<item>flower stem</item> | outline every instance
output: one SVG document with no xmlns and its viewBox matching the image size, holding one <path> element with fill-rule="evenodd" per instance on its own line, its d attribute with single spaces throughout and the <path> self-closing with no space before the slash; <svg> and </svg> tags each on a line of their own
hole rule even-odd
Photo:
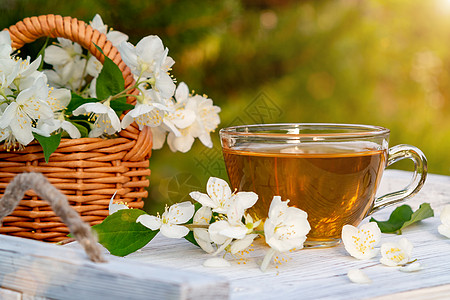
<svg viewBox="0 0 450 300">
<path fill-rule="evenodd" d="M 207 229 L 209 228 L 209 225 L 195 224 L 185 224 L 182 226 L 184 226 L 191 230 L 194 229 L 200 228 Z"/>
</svg>

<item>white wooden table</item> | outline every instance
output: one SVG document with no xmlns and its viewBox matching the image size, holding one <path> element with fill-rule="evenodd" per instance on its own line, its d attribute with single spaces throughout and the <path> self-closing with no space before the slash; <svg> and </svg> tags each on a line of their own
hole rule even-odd
<svg viewBox="0 0 450 300">
<path fill-rule="evenodd" d="M 342 245 L 333 248 L 319 249 L 305 249 L 289 253 L 284 257 L 287 261 L 276 268 L 272 266 L 264 274 L 260 271 L 259 264 L 268 248 L 256 241 L 252 251 L 241 260 L 227 256 L 232 265 L 225 268 L 206 268 L 201 265 L 210 256 L 183 239 L 179 240 L 169 239 L 159 235 L 143 249 L 124 258 L 108 256 L 109 263 L 96 265 L 88 261 L 76 244 L 70 244 L 64 247 L 26 240 L 26 247 L 21 239 L 0 236 L 0 287 L 0 299 L 44 299 L 48 298 L 63 299 L 260 299 L 436 299 L 450 297 L 450 240 L 440 235 L 437 230 L 440 212 L 443 206 L 450 203 L 450 176 L 429 175 L 422 191 L 407 202 L 415 211 L 422 202 L 429 202 L 435 212 L 435 216 L 403 230 L 403 235 L 383 234 L 382 242 L 394 241 L 402 237 L 408 238 L 414 245 L 413 256 L 423 265 L 423 270 L 412 273 L 402 273 L 397 268 L 380 265 L 379 257 L 369 260 L 358 260 L 349 256 Z M 379 193 L 397 190 L 409 182 L 410 172 L 387 170 L 385 174 Z M 361 268 L 374 282 L 362 285 L 350 282 L 346 275 L 349 269 Z M 382 220 L 386 219 L 395 207 L 390 207 L 377 212 L 374 217 Z M 27 257 L 37 256 L 20 264 L 20 259 L 13 257 L 28 247 Z M 39 272 L 37 261 L 43 258 L 47 259 L 48 269 Z M 37 244 L 39 249 L 28 249 Z M 26 279 L 21 281 L 18 272 Z M 14 254 L 17 247 L 23 249 Z M 41 276 L 43 280 L 37 280 L 36 276 Z M 11 244 L 17 244 L 15 249 Z"/>
</svg>

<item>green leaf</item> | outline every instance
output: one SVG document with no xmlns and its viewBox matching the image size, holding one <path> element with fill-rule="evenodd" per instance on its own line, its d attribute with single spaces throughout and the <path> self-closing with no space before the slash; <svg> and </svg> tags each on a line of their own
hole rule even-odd
<svg viewBox="0 0 450 300">
<path fill-rule="evenodd" d="M 159 230 L 153 231 L 139 223 L 136 223 L 136 219 L 141 215 L 146 213 L 144 211 L 137 209 L 123 209 L 125 210 L 120 210 L 113 214 L 108 216 L 103 222 L 92 227 L 97 233 L 99 239 L 99 243 L 109 250 L 110 253 L 117 256 L 125 256 L 143 247 L 155 237 Z"/>
<path fill-rule="evenodd" d="M 401 230 L 406 227 L 412 224 L 427 218 L 432 217 L 434 216 L 434 212 L 429 203 L 424 203 L 420 205 L 420 206 L 412 215 L 409 221 L 405 222 L 401 228 L 399 229 Z"/>
<path fill-rule="evenodd" d="M 105 59 L 103 65 L 102 69 L 97 79 L 96 86 L 96 93 L 98 98 L 104 100 L 111 96 L 115 95 L 121 92 L 125 89 L 125 85 L 122 73 L 117 65 L 109 58 L 104 54 L 100 47 L 96 45 L 94 46 L 103 54 Z"/>
<path fill-rule="evenodd" d="M 40 135 L 36 133 L 33 133 L 33 134 L 35 138 L 40 144 L 43 149 L 44 156 L 46 163 L 48 163 L 50 155 L 57 149 L 60 143 L 61 139 L 61 133 L 60 133 L 46 137 Z"/>
<path fill-rule="evenodd" d="M 91 102 L 98 102 L 101 100 L 94 98 L 84 98 L 81 96 L 75 93 L 72 93 L 72 97 L 70 102 L 65 110 L 66 115 L 67 114 L 70 114 L 76 109 L 83 104 Z"/>
<path fill-rule="evenodd" d="M 409 205 L 403 205 L 395 209 L 391 214 L 387 221 L 378 221 L 373 218 L 370 219 L 370 222 L 376 222 L 383 233 L 394 233 L 401 234 L 403 229 L 412 224 L 434 215 L 433 211 L 428 203 L 423 203 L 415 213 Z"/>
</svg>

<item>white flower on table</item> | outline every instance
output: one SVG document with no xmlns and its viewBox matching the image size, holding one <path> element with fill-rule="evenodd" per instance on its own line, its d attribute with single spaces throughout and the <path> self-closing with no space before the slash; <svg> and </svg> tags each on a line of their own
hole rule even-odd
<svg viewBox="0 0 450 300">
<path fill-rule="evenodd" d="M 406 238 L 402 238 L 396 243 L 388 242 L 390 243 L 385 243 L 381 245 L 381 250 L 382 257 L 380 260 L 381 263 L 387 266 L 401 266 L 405 265 L 410 261 L 412 252 L 413 246 Z"/>
<path fill-rule="evenodd" d="M 265 256 L 261 266 L 261 270 L 265 271 L 276 252 L 286 252 L 295 248 L 298 249 L 302 249 L 307 235 L 311 228 L 309 223 L 307 220 L 307 213 L 300 209 L 295 207 L 289 207 L 288 204 L 289 200 L 285 201 L 282 201 L 280 196 L 274 196 L 269 209 L 269 215 L 264 224 L 264 231 L 266 242 L 271 248 Z"/>
<path fill-rule="evenodd" d="M 375 222 L 369 222 L 357 228 L 351 225 L 344 225 L 341 236 L 346 250 L 350 255 L 358 259 L 370 259 L 374 257 L 378 254 L 379 249 L 374 247 L 377 247 L 381 240 L 381 232 L 378 226 Z"/>
<path fill-rule="evenodd" d="M 185 226 L 179 225 L 186 223 L 193 217 L 195 209 L 193 204 L 187 201 L 186 202 L 178 203 L 173 205 L 169 207 L 166 206 L 165 211 L 161 216 L 153 216 L 146 214 L 140 215 L 135 222 L 139 223 L 152 230 L 158 230 L 165 236 L 169 238 L 181 238 L 189 233 L 189 229 Z"/>
<path fill-rule="evenodd" d="M 442 210 L 440 215 L 440 219 L 442 224 L 438 226 L 438 232 L 448 238 L 450 238 L 450 205 L 446 205 Z"/>
<path fill-rule="evenodd" d="M 73 111 L 73 115 L 77 116 L 83 114 L 89 115 L 90 119 L 95 119 L 94 128 L 89 132 L 89 137 L 98 137 L 104 135 L 104 134 L 111 135 L 121 130 L 120 121 L 116 113 L 109 105 L 109 101 L 104 102 L 106 103 L 92 102 L 83 104 Z"/>
</svg>

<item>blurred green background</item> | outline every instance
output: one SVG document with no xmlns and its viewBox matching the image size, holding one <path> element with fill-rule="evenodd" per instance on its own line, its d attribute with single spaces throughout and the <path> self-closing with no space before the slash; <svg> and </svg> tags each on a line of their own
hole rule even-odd
<svg viewBox="0 0 450 300">
<path fill-rule="evenodd" d="M 172 72 L 179 82 L 183 81 L 199 94 L 207 94 L 222 110 L 220 127 L 242 124 L 280 122 L 336 122 L 380 125 L 391 129 L 391 145 L 406 143 L 420 147 L 428 157 L 430 173 L 450 175 L 450 119 L 450 80 L 449 76 L 450 58 L 450 0 L 394 0 L 370 1 L 342 0 L 338 1 L 286 0 L 167 1 L 83 0 L 74 1 L 2 0 L 0 4 L 0 24 L 3 29 L 28 16 L 52 13 L 71 16 L 89 22 L 97 12 L 108 25 L 129 35 L 135 45 L 143 36 L 158 34 L 176 62 Z M 204 191 L 207 179 L 211 176 L 227 178 L 222 159 L 218 135 L 217 131 L 213 135 L 214 147 L 208 150 L 197 140 L 189 154 L 172 153 L 167 146 L 152 153 L 150 186 L 146 210 L 160 210 L 161 204 L 183 201 L 191 190 Z M 412 165 L 404 162 L 395 168 L 411 169 Z"/>
</svg>

